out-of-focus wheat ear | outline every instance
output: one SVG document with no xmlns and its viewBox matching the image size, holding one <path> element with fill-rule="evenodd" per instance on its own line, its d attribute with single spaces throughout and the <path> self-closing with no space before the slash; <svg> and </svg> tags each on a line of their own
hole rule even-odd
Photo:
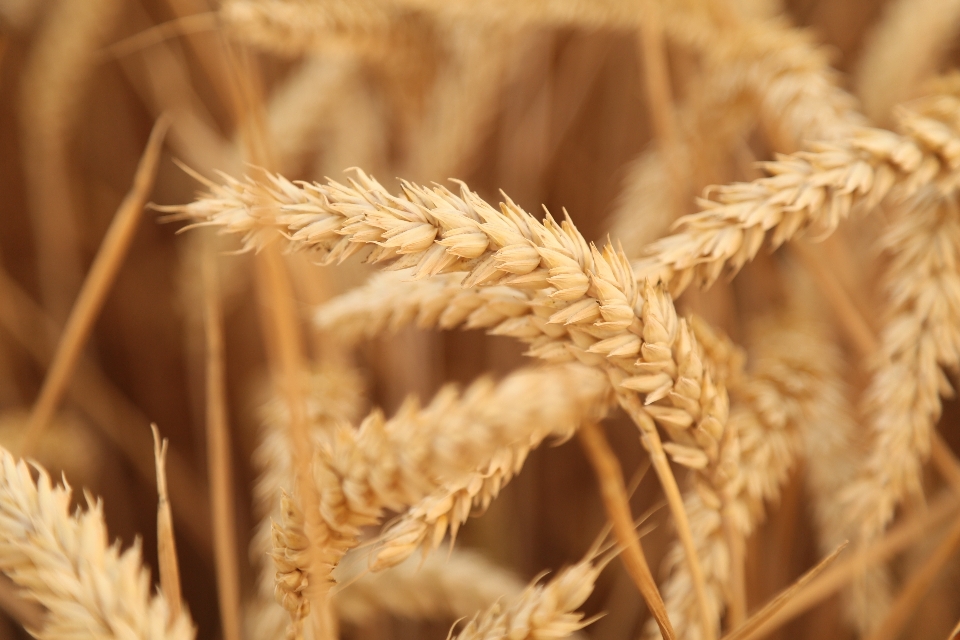
<svg viewBox="0 0 960 640">
<path fill-rule="evenodd" d="M 318 0 L 307 2 L 284 0 L 266 2 L 262 0 L 228 0 L 223 3 L 218 12 L 230 36 L 277 54 L 291 56 L 307 52 L 361 45 L 367 40 L 382 37 L 390 23 L 391 15 L 387 4 L 369 0 Z"/>
<path fill-rule="evenodd" d="M 452 329 L 462 325 L 467 329 L 495 327 L 511 319 L 527 315 L 531 309 L 530 297 L 525 292 L 504 286 L 480 287 L 463 287 L 464 273 L 439 274 L 430 278 L 414 280 L 414 274 L 407 270 L 376 273 L 366 283 L 335 298 L 315 309 L 314 322 L 319 329 L 330 333 L 347 346 L 385 334 L 390 334 L 410 324 L 425 329 Z"/>
<path fill-rule="evenodd" d="M 78 508 L 71 514 L 72 490 L 67 486 L 54 486 L 45 470 L 34 466 L 39 478 L 35 480 L 26 462 L 16 461 L 8 451 L 0 451 L 0 570 L 25 590 L 22 595 L 47 609 L 41 628 L 31 631 L 40 640 L 98 637 L 104 638 L 189 639 L 195 637 L 192 622 L 185 611 L 175 618 L 170 618 L 170 605 L 162 594 L 151 596 L 152 588 L 148 572 L 143 568 L 138 544 L 121 553 L 119 545 L 109 545 L 101 503 L 88 496 L 86 509 Z"/>
<path fill-rule="evenodd" d="M 496 458 L 512 447 L 527 447 L 550 436 L 568 439 L 584 421 L 600 419 L 611 403 L 609 387 L 602 373 L 576 364 L 538 369 L 521 369 L 495 384 L 488 379 L 480 379 L 459 395 L 453 387 L 444 387 L 425 408 L 411 397 L 389 421 L 379 410 L 370 414 L 356 430 L 342 425 L 317 452 L 315 471 L 322 498 L 320 510 L 323 518 L 324 561 L 332 570 L 345 553 L 358 544 L 360 528 L 379 522 L 385 509 L 401 511 L 425 501 L 439 509 L 431 514 L 435 529 L 423 525 L 431 520 L 413 519 L 411 531 L 393 537 L 387 532 L 385 543 L 375 549 L 372 562 L 375 569 L 383 569 L 409 557 L 418 547 L 433 548 L 438 540 L 429 535 L 437 530 L 441 539 L 448 525 L 457 527 L 469 513 L 451 513 L 451 521 L 445 516 L 453 509 L 449 503 L 434 501 L 432 494 L 444 494 L 451 500 L 466 481 L 478 481 L 483 470 L 495 468 Z M 470 499 L 460 501 L 456 506 L 470 508 Z M 326 575 L 326 587 L 332 586 L 332 576 Z"/>
<path fill-rule="evenodd" d="M 916 97 L 924 81 L 934 73 L 942 57 L 947 51 L 960 28 L 960 2 L 953 0 L 900 0 L 886 5 L 879 21 L 869 32 L 860 53 L 854 78 L 856 93 L 867 116 L 879 125 L 885 125 L 892 121 L 892 110 L 895 105 Z"/>
<path fill-rule="evenodd" d="M 156 424 L 151 424 L 154 441 L 154 454 L 156 467 L 158 500 L 157 517 L 158 560 L 161 588 L 169 606 L 169 622 L 176 620 L 182 614 L 182 602 L 179 566 L 166 480 L 166 458 L 168 442 L 164 437 L 162 441 Z"/>
<path fill-rule="evenodd" d="M 161 116 L 155 124 L 136 171 L 132 187 L 118 208 L 97 253 L 70 314 L 33 409 L 24 439 L 22 452 L 29 455 L 57 407 L 65 390 L 96 319 L 131 244 L 145 203 L 152 189 L 158 166 L 163 143 L 169 124 L 168 118 Z"/>
<path fill-rule="evenodd" d="M 516 30 L 507 25 L 480 25 L 463 21 L 442 21 L 444 37 L 443 45 L 448 51 L 448 60 L 439 71 L 427 102 L 427 109 L 417 132 L 411 141 L 412 147 L 406 160 L 404 174 L 425 182 L 446 180 L 449 176 L 469 174 L 473 158 L 498 113 L 509 54 L 518 39 Z"/>
<path fill-rule="evenodd" d="M 580 391 L 579 409 L 553 427 L 535 429 L 528 438 L 499 448 L 475 470 L 447 482 L 412 506 L 382 531 L 370 556 L 370 571 L 380 571 L 404 561 L 420 548 L 426 557 L 441 544 L 448 532 L 451 545 L 455 542 L 460 527 L 473 515 L 484 512 L 514 476 L 519 474 L 530 451 L 537 448 L 550 436 L 566 440 L 579 425 L 578 419 L 588 420 L 602 414 L 604 407 L 612 402 L 609 390 L 588 374 Z M 558 369 L 556 382 L 560 386 L 566 386 L 564 378 L 569 375 Z"/>
<path fill-rule="evenodd" d="M 701 73 L 686 82 L 692 89 L 677 109 L 678 134 L 669 149 L 660 144 L 644 152 L 631 162 L 610 223 L 610 234 L 623 244 L 624 250 L 630 258 L 640 258 L 646 245 L 665 235 L 674 221 L 693 209 L 696 197 L 707 186 L 732 177 L 718 172 L 720 167 L 727 166 L 729 157 L 754 123 L 750 117 L 753 111 L 746 91 L 726 91 L 730 73 L 738 73 L 719 69 Z"/>
<path fill-rule="evenodd" d="M 907 579 L 882 621 L 867 640 L 895 640 L 905 628 L 932 586 L 937 577 L 960 547 L 960 518 L 956 518 L 948 529 L 939 543 L 921 565 Z"/>
<path fill-rule="evenodd" d="M 261 412 L 261 431 L 260 442 L 253 456 L 259 475 L 254 488 L 254 513 L 261 519 L 250 545 L 250 559 L 259 572 L 257 597 L 245 605 L 245 632 L 250 637 L 280 637 L 291 622 L 288 613 L 275 602 L 276 568 L 269 555 L 273 547 L 273 523 L 283 523 L 281 490 L 292 491 L 297 484 L 292 459 L 292 440 L 290 430 L 290 411 L 285 399 L 274 390 Z M 329 433 L 341 421 L 354 421 L 359 417 L 364 391 L 360 376 L 353 370 L 340 365 L 328 363 L 304 375 L 306 414 L 312 446 L 316 448 L 328 440 Z"/>
<path fill-rule="evenodd" d="M 604 504 L 615 535 L 621 548 L 621 559 L 642 595 L 665 640 L 671 640 L 676 637 L 662 598 L 656 585 L 635 529 L 620 465 L 599 425 L 587 423 L 580 428 L 579 435 L 584 449 L 593 467 L 599 483 Z M 704 632 L 709 632 L 710 627 L 709 620 Z"/>
<path fill-rule="evenodd" d="M 865 394 L 864 409 L 873 438 L 868 457 L 857 477 L 842 492 L 845 520 L 863 543 L 874 538 L 887 527 L 897 505 L 909 495 L 921 492 L 921 467 L 930 455 L 931 435 L 941 411 L 941 394 L 951 393 L 950 385 L 940 367 L 953 368 L 960 362 L 960 334 L 956 329 L 960 320 L 960 280 L 956 268 L 960 255 L 960 215 L 955 196 L 943 196 L 930 189 L 920 192 L 897 208 L 882 242 L 890 257 L 885 279 L 888 302 L 887 321 L 880 335 L 880 350 L 873 361 L 871 382 Z"/>
<path fill-rule="evenodd" d="M 450 635 L 457 640 L 496 640 L 538 638 L 565 638 L 591 623 L 593 619 L 583 620 L 583 614 L 576 611 L 592 593 L 598 574 L 613 557 L 610 553 L 598 559 L 596 549 L 591 549 L 588 555 L 576 564 L 563 569 L 548 581 L 543 583 L 533 582 L 515 599 L 496 604 L 476 614 L 456 636 Z"/>
<path fill-rule="evenodd" d="M 426 619 L 469 617 L 501 600 L 518 598 L 525 586 L 514 573 L 491 562 L 477 552 L 454 548 L 449 554 L 433 554 L 423 559 L 409 558 L 399 565 L 374 573 L 367 571 L 367 552 L 358 550 L 349 553 L 334 573 L 339 585 L 335 591 L 333 601 L 339 617 L 345 622 L 362 623 L 378 613 L 389 613 L 400 617 Z"/>
<path fill-rule="evenodd" d="M 71 189 L 75 179 L 70 166 L 70 143 L 86 93 L 86 87 L 94 72 L 99 49 L 112 30 L 123 4 L 120 0 L 58 0 L 47 14 L 34 42 L 22 76 L 20 105 L 21 145 L 34 238 L 37 254 L 43 305 L 57 322 L 64 322 L 80 285 L 80 275 L 83 271 L 81 260 L 78 211 Z"/>
<path fill-rule="evenodd" d="M 264 320 L 264 331 L 272 348 L 271 367 L 278 396 L 284 398 L 288 409 L 292 465 L 295 481 L 293 485 L 296 497 L 305 516 L 305 536 L 314 543 L 306 546 L 307 574 L 304 591 L 315 612 L 313 629 L 321 639 L 327 636 L 324 628 L 329 621 L 324 617 L 328 595 L 324 577 L 328 574 L 320 558 L 325 538 L 322 533 L 325 529 L 320 516 L 320 495 L 314 480 L 311 439 L 306 414 L 306 404 L 303 385 L 303 373 L 306 369 L 299 323 L 292 286 L 277 248 L 273 245 L 259 255 L 257 274 L 258 290 L 268 304 L 268 313 Z M 291 612 L 295 628 L 310 611 L 301 608 Z"/>
<path fill-rule="evenodd" d="M 357 57 L 344 52 L 330 55 L 315 55 L 307 57 L 287 80 L 275 90 L 267 105 L 267 126 L 279 172 L 286 174 L 299 174 L 310 154 L 315 152 L 324 123 L 328 121 L 336 103 L 357 67 Z"/>
</svg>

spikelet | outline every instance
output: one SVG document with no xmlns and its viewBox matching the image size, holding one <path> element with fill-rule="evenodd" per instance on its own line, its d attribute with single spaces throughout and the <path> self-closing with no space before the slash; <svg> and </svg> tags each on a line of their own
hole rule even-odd
<svg viewBox="0 0 960 640">
<path fill-rule="evenodd" d="M 24 589 L 24 595 L 48 609 L 42 629 L 30 631 L 38 638 L 128 638 L 187 639 L 195 637 L 192 623 L 186 612 L 168 622 L 169 609 L 162 595 L 150 596 L 151 586 L 148 572 L 142 569 L 139 544 L 121 553 L 118 545 L 108 545 L 101 503 L 87 496 L 88 509 L 79 509 L 70 516 L 72 492 L 69 486 L 53 486 L 47 472 L 38 466 L 39 478 L 35 482 L 25 461 L 17 462 L 9 452 L 0 449 L 0 570 Z"/>
</svg>

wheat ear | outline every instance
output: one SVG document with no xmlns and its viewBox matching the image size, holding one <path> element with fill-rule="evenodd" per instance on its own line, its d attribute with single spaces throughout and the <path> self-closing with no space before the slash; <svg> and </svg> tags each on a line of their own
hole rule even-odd
<svg viewBox="0 0 960 640">
<path fill-rule="evenodd" d="M 0 451 L 0 570 L 25 590 L 24 595 L 46 607 L 48 611 L 41 629 L 30 630 L 38 638 L 138 638 L 189 639 L 195 637 L 191 621 L 186 612 L 169 620 L 170 606 L 162 595 L 150 596 L 151 586 L 148 572 L 142 568 L 139 544 L 121 553 L 118 545 L 108 545 L 101 503 L 88 496 L 88 507 L 70 515 L 72 492 L 69 486 L 53 486 L 47 472 L 37 466 L 39 477 L 35 482 L 27 463 L 15 460 L 9 452 Z"/>
<path fill-rule="evenodd" d="M 747 183 L 732 184 L 712 190 L 710 200 L 700 200 L 701 212 L 680 218 L 677 232 L 648 246 L 645 257 L 634 265 L 638 277 L 657 275 L 671 280 L 671 289 L 678 293 L 696 279 L 702 286 L 712 283 L 725 269 L 734 273 L 757 254 L 767 235 L 775 248 L 802 230 L 821 238 L 827 236 L 854 210 L 869 210 L 885 199 L 901 200 L 929 185 L 946 192 L 952 189 L 957 179 L 955 167 L 960 166 L 960 132 L 950 119 L 936 117 L 931 104 L 955 103 L 956 97 L 941 95 L 897 114 L 903 135 L 877 129 L 857 128 L 849 138 L 812 146 L 810 151 L 798 152 L 763 165 L 770 176 Z"/>
<path fill-rule="evenodd" d="M 253 457 L 260 474 L 254 488 L 254 510 L 261 519 L 250 545 L 250 557 L 260 573 L 258 580 L 258 597 L 247 609 L 245 620 L 247 633 L 252 637 L 275 637 L 282 634 L 291 620 L 286 611 L 275 602 L 276 568 L 269 555 L 273 548 L 272 535 L 272 523 L 282 521 L 281 490 L 294 490 L 296 482 L 292 457 L 293 442 L 290 432 L 290 413 L 288 404 L 281 398 L 274 396 L 263 406 L 261 420 L 261 440 Z M 364 384 L 352 369 L 331 364 L 304 375 L 305 411 L 312 447 L 319 447 L 338 422 L 355 420 L 360 414 Z"/>
<path fill-rule="evenodd" d="M 857 64 L 855 79 L 855 88 L 865 113 L 875 122 L 883 124 L 891 120 L 893 106 L 916 97 L 923 84 L 933 72 L 960 28 L 960 1 L 901 1 L 887 4 L 879 21 L 868 33 Z"/>
<path fill-rule="evenodd" d="M 320 509 L 323 525 L 319 537 L 309 540 L 322 554 L 323 564 L 332 571 L 346 551 L 358 544 L 359 527 L 378 522 L 384 509 L 400 510 L 411 506 L 447 481 L 470 474 L 502 448 L 518 442 L 529 442 L 534 434 L 542 431 L 568 438 L 584 419 L 597 419 L 608 403 L 595 404 L 606 395 L 606 384 L 602 375 L 587 367 L 569 366 L 558 369 L 531 370 L 514 373 L 495 386 L 487 379 L 476 382 L 460 396 L 451 386 L 441 390 L 428 406 L 421 408 L 411 399 L 388 421 L 378 410 L 369 415 L 356 431 L 348 426 L 336 429 L 326 444 L 315 453 L 314 474 L 321 499 Z M 301 584 L 302 558 L 307 542 L 302 533 L 303 514 L 291 500 L 285 501 L 283 526 L 274 526 L 274 557 L 278 559 L 278 598 L 282 591 L 286 607 L 299 606 L 296 593 Z M 321 586 L 327 590 L 333 584 L 328 571 Z"/>
<path fill-rule="evenodd" d="M 562 570 L 547 582 L 540 584 L 534 580 L 519 597 L 510 601 L 496 604 L 474 616 L 454 638 L 458 640 L 532 640 L 536 638 L 565 638 L 592 622 L 584 619 L 582 614 L 576 611 L 592 593 L 598 575 L 612 556 L 596 560 L 596 550 L 591 550 L 586 557 L 579 562 Z"/>
<path fill-rule="evenodd" d="M 608 370 L 622 404 L 640 428 L 666 491 L 691 566 L 697 593 L 703 595 L 704 587 L 677 485 L 653 421 L 664 427 L 679 444 L 672 454 L 683 466 L 701 467 L 717 462 L 721 441 L 732 444 L 736 437 L 723 438 L 728 406 L 726 392 L 684 321 L 679 320 L 668 292 L 647 281 L 640 287 L 623 254 L 608 244 L 602 251 L 587 243 L 568 219 L 558 224 L 549 214 L 542 224 L 508 200 L 499 212 L 462 185 L 460 197 L 441 187 L 426 189 L 405 182 L 403 197 L 390 196 L 378 182 L 359 172 L 350 187 L 336 183 L 295 185 L 281 177 L 268 175 L 264 181 L 226 179 L 225 186 L 210 184 L 211 194 L 189 205 L 167 208 L 184 218 L 243 234 L 247 248 L 268 244 L 278 228 L 286 231 L 290 248 L 317 251 L 326 262 L 345 259 L 369 242 L 377 245 L 369 259 L 399 268 L 412 267 L 414 276 L 423 277 L 451 270 L 468 270 L 465 286 L 498 284 L 534 293 L 529 314 L 499 324 L 494 332 L 522 339 L 531 345 L 530 354 L 549 361 L 576 360 Z"/>
<path fill-rule="evenodd" d="M 476 552 L 455 548 L 450 554 L 434 554 L 424 559 L 410 558 L 399 565 L 378 573 L 367 572 L 367 555 L 361 550 L 348 554 L 335 573 L 337 581 L 345 586 L 334 593 L 334 603 L 337 611 L 343 621 L 361 622 L 378 613 L 391 613 L 399 616 L 427 619 L 431 618 L 472 616 L 479 610 L 487 608 L 502 599 L 515 599 L 522 593 L 525 586 L 513 573 L 491 562 Z"/>
<path fill-rule="evenodd" d="M 575 429 L 581 425 L 570 420 L 589 419 L 591 415 L 576 411 L 556 427 L 535 429 L 526 440 L 521 439 L 510 445 L 498 448 L 475 470 L 443 484 L 437 489 L 421 499 L 383 531 L 371 556 L 370 569 L 377 572 L 403 561 L 420 548 L 426 554 L 439 546 L 449 530 L 451 541 L 455 540 L 458 531 L 475 510 L 484 511 L 497 496 L 502 488 L 520 471 L 530 451 L 540 446 L 545 439 L 551 436 L 565 438 L 572 434 L 561 429 Z M 611 403 L 609 388 L 588 373 L 583 381 L 588 383 L 582 396 L 584 408 L 591 407 L 598 416 L 601 408 Z M 564 375 L 560 375 L 556 382 L 565 384 Z"/>
<path fill-rule="evenodd" d="M 873 375 L 865 396 L 865 410 L 874 438 L 870 453 L 859 475 L 842 493 L 844 522 L 865 542 L 876 538 L 887 526 L 897 505 L 909 495 L 921 493 L 921 464 L 929 457 L 931 433 L 941 411 L 940 395 L 953 393 L 941 367 L 956 367 L 960 361 L 960 337 L 955 328 L 960 320 L 960 282 L 957 275 L 957 265 L 960 258 L 960 211 L 954 196 L 943 197 L 929 188 L 917 194 L 898 209 L 883 242 L 892 257 L 886 277 L 889 311 L 880 339 L 880 350 L 873 364 Z"/>
</svg>

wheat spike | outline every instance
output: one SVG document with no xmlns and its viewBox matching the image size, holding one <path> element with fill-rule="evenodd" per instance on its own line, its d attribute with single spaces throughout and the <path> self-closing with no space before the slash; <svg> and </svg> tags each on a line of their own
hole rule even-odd
<svg viewBox="0 0 960 640">
<path fill-rule="evenodd" d="M 606 407 L 607 384 L 602 375 L 586 367 L 569 366 L 558 369 L 533 370 L 516 372 L 496 385 L 487 380 L 477 381 L 460 396 L 451 386 L 441 390 L 428 406 L 420 409 L 415 401 L 409 401 L 388 421 L 378 410 L 369 415 L 356 430 L 346 426 L 335 429 L 328 442 L 315 453 L 314 473 L 321 499 L 320 510 L 324 525 L 321 538 L 310 541 L 321 551 L 324 563 L 332 570 L 346 551 L 358 544 L 359 527 L 378 522 L 384 509 L 398 510 L 411 506 L 445 482 L 458 479 L 480 467 L 500 448 L 532 439 L 532 434 L 543 431 L 567 438 L 584 419 L 597 419 Z M 296 595 L 301 588 L 302 561 L 307 542 L 302 533 L 302 514 L 293 502 L 285 499 L 283 510 L 284 524 L 274 527 L 274 557 L 278 559 L 278 598 L 283 598 L 289 611 L 301 606 Z M 327 574 L 327 588 L 332 584 Z"/>
<path fill-rule="evenodd" d="M 562 408 L 557 414 L 559 421 L 554 423 L 539 418 L 539 424 L 526 425 L 522 428 L 529 436 L 494 450 L 474 471 L 458 475 L 412 505 L 404 515 L 385 530 L 371 556 L 371 570 L 378 571 L 403 561 L 420 547 L 426 553 L 437 547 L 448 531 L 454 540 L 459 527 L 468 519 L 475 508 L 485 510 L 503 488 L 521 469 L 527 455 L 549 437 L 569 438 L 582 421 L 597 417 L 612 400 L 604 380 L 585 370 L 575 367 L 556 371 L 553 381 L 548 374 L 542 382 L 531 376 L 529 384 L 531 389 L 541 386 L 549 399 L 538 398 L 532 403 L 533 393 L 521 410 L 536 411 L 540 402 L 546 405 L 560 401 L 554 394 L 554 385 L 559 385 L 560 397 L 577 388 L 565 414 Z"/>
<path fill-rule="evenodd" d="M 873 121 L 884 125 L 891 121 L 893 106 L 916 97 L 923 84 L 934 72 L 938 63 L 960 28 L 960 2 L 942 0 L 921 2 L 900 1 L 887 4 L 880 20 L 868 34 L 857 64 L 856 80 L 856 93 L 863 105 L 863 110 Z"/>
<path fill-rule="evenodd" d="M 654 420 L 681 446 L 670 454 L 683 465 L 699 469 L 718 462 L 721 440 L 732 448 L 736 436 L 723 437 L 728 405 L 723 383 L 715 378 L 686 322 L 678 319 L 671 298 L 661 287 L 647 282 L 639 286 L 622 253 L 607 245 L 602 251 L 587 243 L 568 219 L 559 224 L 549 215 L 542 224 L 509 200 L 499 212 L 463 186 L 459 197 L 441 187 L 426 189 L 404 182 L 404 197 L 390 196 L 380 184 L 359 171 L 351 187 L 336 183 L 295 185 L 281 177 L 268 175 L 265 181 L 226 179 L 226 185 L 211 185 L 211 195 L 186 206 L 169 208 L 183 217 L 241 234 L 250 249 L 267 242 L 268 235 L 279 227 L 287 232 L 291 248 L 316 250 L 326 262 L 344 259 L 357 252 L 364 243 L 379 243 L 369 258 L 372 262 L 389 261 L 394 268 L 411 268 L 418 278 L 451 270 L 470 270 L 463 284 L 502 285 L 535 292 L 530 314 L 499 324 L 494 332 L 519 338 L 531 344 L 530 354 L 549 361 L 577 361 L 607 369 L 619 398 L 642 431 L 644 444 L 652 451 L 658 475 L 666 488 L 690 564 L 698 564 L 676 484 L 660 445 Z M 698 569 L 692 569 L 698 594 L 704 592 Z"/>
<path fill-rule="evenodd" d="M 960 338 L 955 329 L 960 311 L 960 282 L 957 275 L 957 264 L 960 253 L 960 214 L 954 197 L 943 197 L 932 189 L 925 189 L 898 208 L 882 243 L 892 257 L 885 279 L 888 296 L 888 316 L 880 336 L 880 351 L 872 364 L 872 379 L 865 395 L 865 411 L 873 437 L 870 453 L 857 477 L 845 487 L 841 495 L 843 520 L 862 542 L 871 541 L 881 534 L 892 518 L 894 509 L 907 495 L 921 495 L 921 464 L 929 457 L 931 432 L 941 412 L 940 395 L 952 395 L 952 389 L 940 367 L 956 367 L 960 359 Z"/>
<path fill-rule="evenodd" d="M 540 584 L 536 581 L 530 584 L 518 598 L 504 603 L 498 603 L 477 614 L 454 638 L 458 640 L 523 640 L 539 638 L 566 638 L 589 624 L 591 620 L 583 620 L 583 614 L 576 611 L 592 592 L 597 578 L 610 557 L 595 564 L 594 551 L 585 558 L 576 564 L 562 570 L 547 582 Z"/>
<path fill-rule="evenodd" d="M 16 461 L 8 451 L 0 450 L 0 570 L 25 590 L 24 595 L 44 606 L 48 611 L 41 629 L 30 630 L 38 638 L 140 638 L 187 639 L 195 637 L 191 621 L 185 612 L 169 621 L 169 606 L 162 595 L 151 596 L 150 576 L 141 566 L 139 544 L 121 553 L 118 545 L 108 545 L 101 503 L 87 495 L 88 508 L 70 514 L 72 492 L 69 486 L 53 486 L 47 472 L 38 466 L 39 478 L 34 481 L 27 463 Z"/>
<path fill-rule="evenodd" d="M 823 239 L 855 210 L 870 210 L 885 199 L 902 200 L 926 186 L 933 186 L 947 193 L 956 183 L 955 167 L 960 159 L 960 134 L 949 119 L 935 117 L 933 104 L 954 102 L 956 98 L 944 94 L 898 113 L 903 136 L 879 129 L 857 128 L 851 137 L 836 142 L 813 145 L 810 151 L 798 152 L 763 165 L 769 176 L 750 182 L 719 187 L 711 193 L 712 199 L 699 201 L 702 211 L 680 219 L 677 232 L 648 246 L 645 257 L 633 266 L 638 276 L 670 278 L 673 292 L 681 291 L 694 279 L 704 286 L 712 283 L 725 269 L 734 273 L 755 256 L 768 233 L 775 248 L 803 230 Z"/>
<path fill-rule="evenodd" d="M 435 554 L 423 560 L 411 558 L 396 566 L 378 573 L 367 573 L 367 555 L 361 551 L 348 553 L 335 573 L 337 581 L 345 586 L 335 592 L 334 603 L 338 613 L 344 621 L 362 622 L 377 613 L 389 612 L 400 616 L 426 619 L 430 618 L 471 616 L 479 610 L 487 608 L 502 599 L 514 599 L 522 593 L 525 585 L 511 572 L 491 562 L 477 552 L 455 548 L 449 555 Z"/>
<path fill-rule="evenodd" d="M 272 397 L 262 409 L 262 430 L 261 441 L 254 454 L 254 462 L 261 471 L 254 489 L 254 507 L 261 519 L 250 545 L 250 556 L 260 572 L 258 583 L 259 598 L 247 609 L 245 624 L 250 637 L 272 637 L 286 628 L 290 621 L 289 615 L 274 602 L 276 567 L 267 558 L 272 549 L 273 523 L 281 521 L 284 513 L 281 507 L 281 490 L 294 490 L 295 480 L 293 467 L 289 407 L 282 398 Z M 340 366 L 328 365 L 305 375 L 306 418 L 313 447 L 319 447 L 338 422 L 354 420 L 360 415 L 364 385 L 353 370 Z"/>
</svg>

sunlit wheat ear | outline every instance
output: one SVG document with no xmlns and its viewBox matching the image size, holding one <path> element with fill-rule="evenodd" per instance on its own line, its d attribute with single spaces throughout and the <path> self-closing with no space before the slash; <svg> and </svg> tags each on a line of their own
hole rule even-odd
<svg viewBox="0 0 960 640">
<path fill-rule="evenodd" d="M 446 482 L 456 481 L 482 467 L 499 450 L 519 442 L 530 442 L 535 434 L 568 436 L 584 419 L 596 419 L 609 404 L 607 385 L 602 375 L 586 367 L 572 366 L 534 370 L 520 370 L 495 385 L 487 379 L 475 383 L 459 395 L 451 386 L 441 390 L 428 406 L 421 408 L 412 398 L 388 421 L 378 410 L 370 414 L 357 429 L 343 426 L 331 433 L 329 439 L 314 454 L 314 471 L 323 525 L 319 538 L 308 542 L 321 552 L 324 564 L 329 569 L 323 587 L 328 590 L 333 585 L 331 572 L 344 554 L 359 543 L 360 526 L 378 523 L 384 510 L 401 510 L 411 506 Z M 277 594 L 289 611 L 305 613 L 301 601 L 304 552 L 308 543 L 303 531 L 303 515 L 294 501 L 284 500 L 283 523 L 274 523 L 274 557 L 278 559 Z"/>
<path fill-rule="evenodd" d="M 54 486 L 46 472 L 38 468 L 39 478 L 35 481 L 26 462 L 17 461 L 5 449 L 0 452 L 0 570 L 22 587 L 24 596 L 41 604 L 48 610 L 41 629 L 31 631 L 37 638 L 124 638 L 189 639 L 195 637 L 192 623 L 186 612 L 169 620 L 169 608 L 162 595 L 154 595 L 149 574 L 141 565 L 139 543 L 121 553 L 119 544 L 109 545 L 100 502 L 87 497 L 88 509 L 78 509 L 71 515 L 72 490 L 67 486 Z"/>
<path fill-rule="evenodd" d="M 856 128 L 849 138 L 812 146 L 810 151 L 799 152 L 762 165 L 771 176 L 750 182 L 722 186 L 708 192 L 710 198 L 700 201 L 701 212 L 680 218 L 677 232 L 652 244 L 644 251 L 648 256 L 633 265 L 639 276 L 659 275 L 669 279 L 672 291 L 681 291 L 693 281 L 709 285 L 725 271 L 735 272 L 755 256 L 769 235 L 769 241 L 775 248 L 802 230 L 822 239 L 834 231 L 839 223 L 856 210 L 868 211 L 886 199 L 901 200 L 929 185 L 948 191 L 957 183 L 956 167 L 960 158 L 960 131 L 948 122 L 904 108 L 898 115 L 904 136 L 880 129 Z"/>
</svg>

